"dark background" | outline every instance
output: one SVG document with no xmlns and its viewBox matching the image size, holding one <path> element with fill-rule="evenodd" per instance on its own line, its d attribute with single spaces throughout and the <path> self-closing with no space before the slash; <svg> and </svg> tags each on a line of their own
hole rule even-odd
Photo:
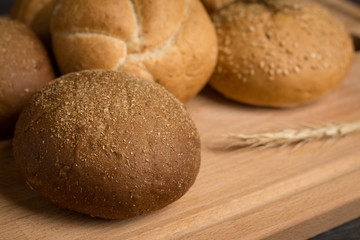
<svg viewBox="0 0 360 240">
<path fill-rule="evenodd" d="M 343 225 L 333 229 L 329 231 L 319 235 L 313 238 L 310 239 L 313 240 L 360 240 L 360 218 L 358 218 Z M 0 0 L 0 14 L 6 14 L 10 11 L 12 4 L 15 0 Z M 352 1 L 360 5 L 360 0 L 350 0 Z"/>
<path fill-rule="evenodd" d="M 13 0 L 0 0 L 0 14 L 7 14 L 9 11 L 13 2 Z"/>
</svg>

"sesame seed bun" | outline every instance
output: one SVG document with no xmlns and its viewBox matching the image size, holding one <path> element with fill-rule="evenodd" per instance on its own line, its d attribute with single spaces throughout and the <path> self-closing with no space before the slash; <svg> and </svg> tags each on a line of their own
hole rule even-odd
<svg viewBox="0 0 360 240">
<path fill-rule="evenodd" d="M 28 185 L 59 206 L 94 216 L 109 219 L 124 219 L 147 213 L 162 208 L 183 196 L 193 184 L 198 173 L 200 164 L 200 141 L 198 132 L 183 104 L 159 85 L 127 74 L 113 71 L 98 71 L 94 70 L 68 74 L 52 82 L 35 95 L 21 114 L 17 123 L 13 144 L 15 160 Z"/>
<path fill-rule="evenodd" d="M 269 0 L 265 1 L 238 1 L 216 12 L 212 16 L 216 28 L 219 41 L 219 58 L 216 70 L 210 81 L 211 86 L 229 98 L 244 103 L 262 106 L 281 107 L 290 107 L 308 103 L 317 100 L 339 85 L 348 72 L 353 59 L 353 45 L 349 35 L 342 25 L 324 9 L 316 4 L 304 1 L 280 0 L 276 1 Z"/>
</svg>

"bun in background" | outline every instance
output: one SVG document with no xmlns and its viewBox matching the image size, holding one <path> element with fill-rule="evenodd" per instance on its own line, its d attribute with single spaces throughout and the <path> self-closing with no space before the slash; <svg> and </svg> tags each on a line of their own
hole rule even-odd
<svg viewBox="0 0 360 240">
<path fill-rule="evenodd" d="M 33 32 L 24 25 L 18 22 L 5 18 L 0 18 L 0 135 L 7 135 L 13 133 L 15 123 L 21 110 L 33 93 L 53 79 L 55 76 L 48 54 L 40 41 Z"/>
<path fill-rule="evenodd" d="M 134 74 L 148 80 L 154 81 L 160 84 L 182 101 L 187 101 L 196 95 L 207 82 L 213 71 L 217 58 L 217 41 L 215 31 L 210 19 L 199 0 L 179 0 L 175 1 L 161 0 L 154 1 L 104 0 L 80 0 L 76 1 L 68 0 L 61 0 L 55 8 L 51 28 L 54 53 L 59 67 L 62 74 L 87 69 L 98 69 L 117 70 Z"/>
<path fill-rule="evenodd" d="M 52 14 L 54 7 L 58 0 L 16 0 L 12 8 L 10 15 L 11 18 L 19 21 L 23 23 L 36 33 L 38 37 L 42 40 L 44 44 L 50 48 L 51 44 L 50 26 L 50 22 Z"/>
<path fill-rule="evenodd" d="M 281 107 L 291 107 L 312 102 L 322 97 L 340 84 L 347 74 L 352 63 L 354 52 L 351 38 L 341 23 L 321 7 L 313 3 L 306 1 L 280 0 L 276 1 L 268 0 L 266 1 L 242 1 L 236 2 L 216 12 L 212 16 L 216 28 L 219 41 L 219 58 L 216 70 L 210 81 L 210 85 L 228 98 L 244 103 L 262 106 Z"/>
</svg>

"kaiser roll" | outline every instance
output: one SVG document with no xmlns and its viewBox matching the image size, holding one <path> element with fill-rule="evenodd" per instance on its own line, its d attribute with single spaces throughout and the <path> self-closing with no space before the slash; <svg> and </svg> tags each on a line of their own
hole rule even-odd
<svg viewBox="0 0 360 240">
<path fill-rule="evenodd" d="M 212 15 L 219 40 L 219 61 L 215 72 L 210 81 L 211 86 L 229 98 L 241 102 L 260 106 L 283 107 L 290 107 L 308 103 L 317 100 L 339 85 L 347 74 L 353 59 L 353 45 L 350 37 L 343 25 L 324 9 L 316 4 L 306 1 L 280 0 L 265 0 L 263 1 L 242 1 L 236 2 L 216 12 Z"/>
<path fill-rule="evenodd" d="M 162 208 L 181 197 L 194 182 L 199 170 L 200 162 L 200 144 L 199 135 L 195 126 L 184 106 L 171 94 L 158 84 L 123 73 L 113 71 L 93 70 L 67 74 L 54 81 L 35 94 L 20 116 L 17 124 L 13 143 L 14 157 L 19 168 L 29 186 L 59 206 L 94 216 L 109 219 L 123 219 L 143 214 Z"/>
<path fill-rule="evenodd" d="M 50 20 L 52 15 L 53 9 L 58 0 L 16 0 L 11 10 L 10 17 L 17 20 L 22 22 L 32 29 L 38 36 L 47 46 L 51 46 L 50 27 Z"/>
<path fill-rule="evenodd" d="M 162 85 L 182 101 L 187 101 L 199 92 L 206 83 L 213 71 L 217 58 L 217 41 L 215 31 L 210 19 L 199 0 L 179 0 L 175 1 L 161 0 L 154 1 L 106 0 L 60 0 L 55 8 L 51 26 L 54 54 L 62 74 L 87 69 L 96 69 L 119 70 L 137 75 L 145 79 L 154 81 Z"/>
<path fill-rule="evenodd" d="M 12 134 L 17 117 L 25 103 L 27 102 L 31 95 L 44 85 L 54 78 L 54 73 L 48 56 L 43 46 L 34 33 L 24 25 L 18 22 L 5 18 L 0 18 L 0 106 L 0 135 Z"/>
</svg>

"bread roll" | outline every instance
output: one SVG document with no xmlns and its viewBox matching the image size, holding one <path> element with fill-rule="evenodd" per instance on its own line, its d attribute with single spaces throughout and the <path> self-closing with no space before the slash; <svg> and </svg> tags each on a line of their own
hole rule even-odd
<svg viewBox="0 0 360 240">
<path fill-rule="evenodd" d="M 347 74 L 353 59 L 353 45 L 349 35 L 342 25 L 323 8 L 310 2 L 304 1 L 280 0 L 275 1 L 268 0 L 264 1 L 242 1 L 234 3 L 218 11 L 212 15 L 219 40 L 219 58 L 218 65 L 210 81 L 211 86 L 229 98 L 244 103 L 262 106 L 281 107 L 291 107 L 312 102 L 322 97 L 337 86 Z"/>
<path fill-rule="evenodd" d="M 63 74 L 86 69 L 99 69 L 118 70 L 135 74 L 145 79 L 154 81 L 162 85 L 182 101 L 187 101 L 197 94 L 207 82 L 213 71 L 217 58 L 217 41 L 215 31 L 210 19 L 199 0 L 179 0 L 175 1 L 161 0 L 154 1 L 104 0 L 80 0 L 76 1 L 68 0 L 61 0 L 55 9 L 51 28 L 53 40 L 53 48 L 60 70 Z"/>
<path fill-rule="evenodd" d="M 236 0 L 202 0 L 203 3 L 208 10 L 209 12 L 213 12 L 219 9 L 220 9 L 228 4 L 229 4 L 235 1 Z"/>
<path fill-rule="evenodd" d="M 32 29 L 44 43 L 49 47 L 51 46 L 50 27 L 50 23 L 51 17 L 54 7 L 58 0 L 16 0 L 12 8 L 10 15 L 11 18 L 19 21 L 23 23 Z"/>
<path fill-rule="evenodd" d="M 200 160 L 200 142 L 197 130 L 187 111 L 179 101 L 158 84 L 123 73 L 112 71 L 93 70 L 68 74 L 52 82 L 35 95 L 21 114 L 17 124 L 13 143 L 15 160 L 30 187 L 59 206 L 94 216 L 109 219 L 123 219 L 147 213 L 164 207 L 182 196 L 194 182 L 199 170 Z"/>
<path fill-rule="evenodd" d="M 54 78 L 54 73 L 46 51 L 41 43 L 32 31 L 22 24 L 12 20 L 4 18 L 0 18 L 0 135 L 12 134 L 17 117 L 23 106 L 34 92 Z"/>
</svg>

